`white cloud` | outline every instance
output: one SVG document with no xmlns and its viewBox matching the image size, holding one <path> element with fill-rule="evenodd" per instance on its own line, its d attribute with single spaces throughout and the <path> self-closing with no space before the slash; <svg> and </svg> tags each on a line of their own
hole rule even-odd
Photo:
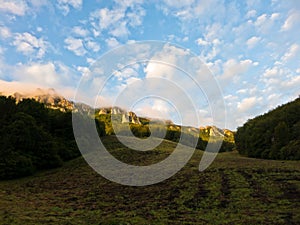
<svg viewBox="0 0 300 225">
<path fill-rule="evenodd" d="M 281 28 L 282 31 L 287 31 L 291 29 L 297 24 L 299 24 L 300 18 L 300 11 L 296 11 L 292 10 L 289 14 L 288 18 L 285 21 Z"/>
<path fill-rule="evenodd" d="M 1 80 L 0 78 L 0 86 L 1 88 L 0 93 L 4 95 L 12 95 L 16 92 L 18 92 L 24 94 L 31 93 L 37 89 L 35 88 L 46 88 L 44 85 L 40 86 L 35 85 L 37 84 L 28 83 L 21 81 L 9 81 Z"/>
<path fill-rule="evenodd" d="M 163 5 L 160 4 L 159 7 L 163 12 L 166 16 L 170 16 L 170 14 L 178 18 L 182 22 L 181 25 L 184 30 L 191 28 L 188 25 L 190 21 L 198 20 L 202 22 L 202 21 L 206 21 L 213 18 L 218 18 L 224 16 L 225 11 L 224 2 L 217 0 L 203 1 L 185 0 L 179 1 L 165 0 Z"/>
<path fill-rule="evenodd" d="M 123 19 L 125 15 L 124 9 L 120 9 L 110 10 L 107 8 L 102 8 L 95 11 L 91 14 L 91 18 L 97 20 L 98 20 L 99 24 L 98 23 L 100 30 L 106 29 L 118 23 L 119 23 L 119 21 Z"/>
<path fill-rule="evenodd" d="M 270 18 L 270 19 L 274 21 L 275 20 L 277 20 L 280 16 L 280 14 L 278 13 L 273 13 Z"/>
<path fill-rule="evenodd" d="M 255 22 L 255 26 L 261 26 L 265 23 L 267 19 L 267 15 L 265 14 L 263 14 L 258 17 L 257 18 Z"/>
<path fill-rule="evenodd" d="M 35 93 L 38 88 L 42 89 L 43 90 L 48 90 L 49 88 L 53 88 L 53 86 L 48 86 L 47 84 L 43 84 L 29 83 L 22 81 L 9 81 L 1 80 L 0 78 L 0 86 L 1 88 L 0 93 L 4 95 L 12 95 L 17 92 L 21 93 L 22 94 L 30 94 L 28 95 Z M 63 96 L 68 99 L 73 99 L 75 93 L 75 89 L 71 87 L 67 87 L 66 86 L 62 87 L 56 87 L 54 88 L 55 90 L 58 94 Z"/>
<path fill-rule="evenodd" d="M 264 14 L 260 15 L 256 20 L 254 23 L 255 26 L 258 31 L 264 34 L 267 34 L 274 29 L 275 24 L 276 26 L 276 21 L 280 16 L 280 14 L 278 13 L 274 13 L 270 15 Z"/>
<path fill-rule="evenodd" d="M 82 37 L 86 37 L 89 33 L 89 31 L 85 29 L 83 29 L 83 28 L 79 26 L 76 26 L 72 28 L 72 32 L 76 35 Z"/>
<path fill-rule="evenodd" d="M 241 89 L 236 92 L 236 93 L 241 94 L 245 94 L 249 91 L 246 89 Z"/>
<path fill-rule="evenodd" d="M 4 50 L 2 46 L 0 46 L 0 57 L 4 52 Z M 0 66 L 2 64 L 0 59 Z M 1 70 L 0 69 L 0 71 L 1 71 Z M 1 74 L 1 73 L 0 72 L 0 74 Z"/>
<path fill-rule="evenodd" d="M 294 88 L 298 89 L 299 92 L 300 80 L 300 76 L 295 76 L 291 78 L 291 79 L 284 82 L 282 84 L 283 87 L 291 89 Z"/>
<path fill-rule="evenodd" d="M 252 48 L 262 39 L 259 37 L 254 36 L 250 38 L 249 38 L 246 43 L 249 49 L 250 48 L 251 49 Z"/>
<path fill-rule="evenodd" d="M 19 16 L 24 16 L 28 7 L 25 1 L 23 0 L 1 0 L 0 5 L 0 11 L 1 11 L 13 14 Z"/>
<path fill-rule="evenodd" d="M 4 26 L 0 26 L 0 37 L 5 39 L 11 37 L 12 35 L 9 28 Z"/>
<path fill-rule="evenodd" d="M 155 119 L 171 119 L 174 112 L 171 107 L 166 101 L 159 99 L 148 98 L 141 102 L 136 105 L 133 110 L 140 116 L 149 117 Z"/>
<path fill-rule="evenodd" d="M 69 12 L 71 7 L 73 7 L 73 8 L 78 10 L 81 9 L 83 0 L 57 0 L 58 5 L 57 3 L 58 8 L 62 10 L 64 15 L 67 15 Z"/>
<path fill-rule="evenodd" d="M 283 70 L 278 68 L 279 67 L 274 66 L 276 67 L 266 69 L 263 75 L 264 78 L 268 78 L 277 77 L 283 74 Z"/>
<path fill-rule="evenodd" d="M 24 55 L 31 56 L 38 58 L 42 58 L 44 56 L 47 49 L 48 43 L 42 38 L 38 38 L 33 35 L 29 33 L 25 32 L 26 33 L 18 34 L 20 33 L 15 34 L 14 40 L 12 44 L 17 47 L 17 51 L 23 53 Z"/>
<path fill-rule="evenodd" d="M 44 86 L 56 88 L 68 87 L 73 82 L 70 82 L 74 72 L 71 72 L 70 68 L 59 62 L 52 62 L 42 63 L 32 62 L 27 64 L 20 64 L 13 68 L 12 78 L 16 81 L 27 83 L 34 84 L 38 86 Z"/>
<path fill-rule="evenodd" d="M 116 1 L 116 5 L 112 9 L 106 8 L 102 8 L 96 10 L 90 14 L 90 20 L 93 27 L 93 32 L 95 36 L 97 36 L 104 31 L 113 36 L 118 38 L 123 37 L 127 37 L 130 32 L 130 28 L 142 25 L 142 20 L 146 13 L 144 9 L 140 5 L 144 2 L 140 0 L 132 0 L 130 1 Z"/>
<path fill-rule="evenodd" d="M 43 83 L 47 84 L 52 85 L 56 84 L 57 82 L 58 77 L 55 70 L 55 65 L 52 63 L 41 64 L 37 63 L 33 63 L 29 65 L 22 65 L 18 66 L 15 77 L 16 76 L 24 81 L 28 82 Z"/>
<path fill-rule="evenodd" d="M 222 24 L 218 23 L 213 23 L 212 25 L 208 25 L 206 28 L 206 32 L 204 36 L 205 36 L 205 40 L 211 42 L 216 39 L 221 38 L 219 37 L 223 35 L 221 35 L 224 27 L 223 26 Z"/>
<path fill-rule="evenodd" d="M 114 2 L 120 6 L 122 8 L 126 8 L 136 6 L 136 5 L 140 5 L 144 3 L 144 0 L 114 0 Z"/>
<path fill-rule="evenodd" d="M 70 51 L 72 51 L 75 55 L 80 56 L 82 56 L 86 54 L 87 52 L 83 45 L 83 41 L 81 39 L 77 39 L 72 37 L 69 37 L 64 40 L 64 41 L 66 45 L 65 47 Z"/>
<path fill-rule="evenodd" d="M 245 112 L 247 111 L 256 105 L 258 100 L 256 97 L 251 97 L 243 99 L 240 103 L 239 101 L 237 107 L 239 112 Z"/>
<path fill-rule="evenodd" d="M 297 44 L 292 44 L 290 47 L 281 59 L 283 62 L 287 62 L 292 59 L 299 55 L 300 51 L 300 46 Z"/>
<path fill-rule="evenodd" d="M 171 43 L 178 42 L 176 43 L 181 42 L 185 42 L 189 41 L 189 37 L 185 36 L 186 37 L 180 37 L 176 35 L 172 34 L 171 34 L 167 36 L 167 41 L 169 42 L 173 42 Z M 196 41 L 197 43 L 197 40 Z"/>
<path fill-rule="evenodd" d="M 180 63 L 184 63 L 179 60 L 181 56 L 187 55 L 187 51 L 173 46 L 165 45 L 162 50 L 155 55 L 151 60 L 155 60 L 153 62 L 149 62 L 144 70 L 145 74 L 146 72 L 146 77 L 161 77 L 169 79 L 173 77 L 179 72 L 177 68 L 172 65 L 174 65 L 180 67 Z"/>
<path fill-rule="evenodd" d="M 247 19 L 255 17 L 257 13 L 256 10 L 251 10 L 247 12 L 246 17 Z"/>
<path fill-rule="evenodd" d="M 145 15 L 146 15 L 146 11 L 141 7 L 137 7 L 133 12 L 128 12 L 126 15 L 128 19 L 128 24 L 133 27 L 139 26 L 142 25 L 142 20 Z"/>
<path fill-rule="evenodd" d="M 108 46 L 108 47 L 112 48 L 116 47 L 120 44 L 117 40 L 116 38 L 112 37 L 110 38 L 105 40 L 105 41 Z"/>
<path fill-rule="evenodd" d="M 164 2 L 167 6 L 176 8 L 180 8 L 190 6 L 196 1 L 194 0 L 164 0 Z"/>
<path fill-rule="evenodd" d="M 183 42 L 187 42 L 189 39 L 189 37 L 187 36 L 182 39 Z"/>
<path fill-rule="evenodd" d="M 83 75 L 81 76 L 86 76 L 86 77 L 90 75 L 91 72 L 89 68 L 87 67 L 78 66 L 77 68 L 77 72 L 78 71 Z"/>
<path fill-rule="evenodd" d="M 90 65 L 94 64 L 96 61 L 95 59 L 87 57 L 86 60 L 86 62 Z"/>
<path fill-rule="evenodd" d="M 300 78 L 299 74 L 297 74 L 297 71 L 292 70 L 282 65 L 276 64 L 278 65 L 274 65 L 274 67 L 266 69 L 260 80 L 264 85 L 264 89 L 259 93 L 263 96 L 268 99 L 267 103 L 266 104 L 273 107 L 277 105 L 278 104 L 283 103 L 288 100 L 283 98 L 278 98 L 276 103 L 276 101 L 275 97 L 272 97 L 272 101 L 269 101 L 269 100 L 268 96 L 272 95 L 289 96 L 287 95 L 294 96 L 298 94 L 299 94 Z"/>
<path fill-rule="evenodd" d="M 34 7 L 38 8 L 43 6 L 47 6 L 49 2 L 47 1 L 49 0 L 29 0 L 29 4 Z"/>
<path fill-rule="evenodd" d="M 132 84 L 137 81 L 141 81 L 141 79 L 136 77 L 130 77 L 126 80 L 126 84 L 127 86 Z"/>
<path fill-rule="evenodd" d="M 200 45 L 205 46 L 209 44 L 209 43 L 201 38 L 200 38 L 196 40 L 197 44 Z"/>
<path fill-rule="evenodd" d="M 123 69 L 119 71 L 117 71 L 113 74 L 119 79 L 117 80 L 123 80 L 133 77 L 137 77 L 138 75 L 138 74 L 133 68 L 129 67 L 124 69 Z"/>
<path fill-rule="evenodd" d="M 94 52 L 98 52 L 101 48 L 99 44 L 96 42 L 89 40 L 86 42 L 87 49 L 88 48 Z"/>
<path fill-rule="evenodd" d="M 100 31 L 96 29 L 92 29 L 92 30 L 94 37 L 96 37 L 100 36 L 101 32 Z M 93 23 L 92 22 L 92 24 L 93 24 Z"/>
<path fill-rule="evenodd" d="M 129 34 L 130 33 L 127 27 L 127 22 L 125 21 L 123 21 L 119 23 L 118 26 L 110 30 L 112 31 L 109 32 L 112 36 L 117 37 L 127 37 Z"/>
<path fill-rule="evenodd" d="M 43 30 L 43 28 L 41 27 L 37 27 L 36 31 L 37 29 L 37 32 L 42 32 Z"/>
<path fill-rule="evenodd" d="M 270 95 L 267 97 L 267 99 L 268 101 L 273 102 L 279 99 L 280 98 L 280 94 L 275 93 Z"/>
<path fill-rule="evenodd" d="M 228 59 L 223 65 L 223 73 L 220 78 L 221 80 L 228 79 L 235 78 L 235 77 L 244 73 L 250 68 L 253 64 L 252 60 L 248 59 L 237 62 L 235 59 Z"/>
<path fill-rule="evenodd" d="M 81 8 L 82 4 L 83 1 L 81 0 L 58 0 L 58 3 L 62 5 L 67 5 L 72 6 L 72 7 L 77 9 Z"/>
<path fill-rule="evenodd" d="M 212 60 L 220 53 L 221 49 L 221 43 L 223 42 L 221 38 L 222 38 L 225 33 L 224 26 L 223 26 L 219 23 L 214 23 L 205 27 L 206 32 L 203 34 L 204 38 L 200 38 L 196 40 L 197 44 L 204 47 L 201 50 L 201 58 L 203 58 L 205 62 L 206 61 L 210 61 Z"/>
</svg>

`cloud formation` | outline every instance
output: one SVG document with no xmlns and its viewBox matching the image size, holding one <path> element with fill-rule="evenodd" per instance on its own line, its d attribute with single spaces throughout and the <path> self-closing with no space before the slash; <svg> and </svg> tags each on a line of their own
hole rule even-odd
<svg viewBox="0 0 300 225">
<path fill-rule="evenodd" d="M 124 55 L 137 53 L 154 61 L 136 67 L 127 68 L 126 65 L 118 65 L 112 71 L 116 71 L 111 90 L 122 90 L 126 87 L 147 78 L 157 78 L 174 79 L 189 90 L 193 90 L 191 82 L 177 69 L 186 65 L 194 66 L 195 59 L 185 62 L 178 60 L 178 55 L 193 52 L 210 70 L 202 70 L 200 65 L 195 75 L 207 79 L 210 72 L 217 81 L 223 93 L 229 115 L 228 128 L 234 129 L 249 118 L 269 110 L 283 103 L 291 100 L 299 95 L 300 57 L 300 5 L 298 0 L 282 1 L 256 1 L 251 0 L 243 2 L 236 0 L 231 1 L 215 0 L 208 1 L 192 0 L 160 1 L 128 0 L 98 1 L 66 0 L 1 0 L 0 8 L 0 79 L 7 82 L 32 83 L 36 85 L 51 85 L 55 88 L 64 86 L 71 87 L 76 86 L 80 76 L 88 78 L 94 64 L 101 61 L 101 57 L 116 47 L 145 40 L 159 40 L 173 43 L 186 49 L 182 52 L 175 48 L 166 47 L 154 55 L 148 56 L 149 48 L 139 46 L 144 50 L 130 49 Z M 203 121 L 209 122 L 210 113 L 205 102 L 204 93 L 193 92 L 202 107 L 199 111 Z M 101 96 L 101 101 L 107 103 L 113 99 L 108 92 L 107 96 Z M 103 79 L 95 78 L 94 89 L 103 83 Z M 176 68 L 156 61 L 166 61 L 178 67 Z M 210 90 L 205 90 L 209 96 L 213 96 Z"/>
<path fill-rule="evenodd" d="M 38 38 L 35 36 L 27 32 L 23 33 L 16 33 L 14 36 L 14 40 L 12 44 L 15 46 L 17 51 L 22 53 L 25 55 L 30 56 L 36 58 L 42 58 L 45 54 L 47 50 L 48 43 L 42 38 Z"/>
<path fill-rule="evenodd" d="M 0 11 L 9 13 L 15 15 L 20 16 L 24 16 L 28 8 L 26 1 L 22 0 L 2 0 L 0 4 Z"/>
</svg>

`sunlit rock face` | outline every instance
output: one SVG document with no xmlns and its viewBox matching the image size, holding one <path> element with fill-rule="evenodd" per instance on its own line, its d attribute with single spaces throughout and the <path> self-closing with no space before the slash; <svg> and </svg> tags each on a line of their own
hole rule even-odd
<svg viewBox="0 0 300 225">
<path fill-rule="evenodd" d="M 12 95 L 16 100 L 16 102 L 20 102 L 24 99 L 33 99 L 37 101 L 38 102 L 45 104 L 47 108 L 57 109 L 64 112 L 72 110 L 74 106 L 73 102 L 66 99 L 62 96 L 56 93 L 54 89 L 53 88 L 47 89 L 43 89 L 37 88 L 35 91 L 30 93 L 24 94 L 17 92 Z"/>
<path fill-rule="evenodd" d="M 72 101 L 68 100 L 61 95 L 58 94 L 53 88 L 45 89 L 37 88 L 36 90 L 29 93 L 24 93 L 16 92 L 12 94 L 0 93 L 0 95 L 13 96 L 16 100 L 16 102 L 20 102 L 24 99 L 33 99 L 41 103 L 45 104 L 46 107 L 53 109 L 57 109 L 63 112 L 82 112 L 92 116 L 97 115 L 120 115 L 120 122 L 123 123 L 142 124 L 142 118 L 140 119 L 135 113 L 131 111 L 127 111 L 121 108 L 116 106 L 112 107 L 105 107 L 94 109 L 88 105 L 81 103 L 76 103 L 76 104 Z M 189 133 L 200 134 L 208 136 L 215 136 L 224 137 L 234 141 L 234 132 L 227 129 L 221 129 L 215 126 L 203 126 L 198 128 L 192 127 L 186 127 Z M 170 120 L 163 120 L 148 118 L 147 120 L 157 124 L 163 124 L 167 125 L 170 130 L 180 130 L 181 126 L 175 124 Z"/>
<path fill-rule="evenodd" d="M 122 123 L 126 123 L 141 124 L 140 120 L 134 112 L 128 112 L 125 110 L 118 107 L 110 107 L 106 108 L 102 108 L 98 109 L 100 111 L 96 114 L 101 115 L 121 115 L 121 121 Z"/>
</svg>

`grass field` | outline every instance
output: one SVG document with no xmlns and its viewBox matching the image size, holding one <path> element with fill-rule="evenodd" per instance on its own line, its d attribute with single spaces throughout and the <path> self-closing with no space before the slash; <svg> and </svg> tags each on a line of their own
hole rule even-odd
<svg viewBox="0 0 300 225">
<path fill-rule="evenodd" d="M 91 169 L 81 157 L 65 164 L 62 168 L 41 172 L 33 176 L 16 180 L 0 181 L 0 224 L 120 224 L 300 224 L 300 161 L 276 161 L 246 158 L 241 156 L 234 152 L 219 154 L 213 164 L 204 172 L 198 172 L 198 166 L 203 152 L 197 150 L 189 163 L 176 175 L 161 183 L 143 187 L 135 187 L 123 186 L 106 180 Z M 106 137 L 104 141 L 115 157 L 134 164 L 150 164 L 167 157 L 176 145 L 171 142 L 166 141 L 154 151 L 148 152 L 137 152 L 128 150 L 118 143 L 114 137 Z"/>
</svg>

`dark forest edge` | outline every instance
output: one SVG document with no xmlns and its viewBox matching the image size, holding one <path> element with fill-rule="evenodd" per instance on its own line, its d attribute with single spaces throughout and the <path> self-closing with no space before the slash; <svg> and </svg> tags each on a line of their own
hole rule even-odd
<svg viewBox="0 0 300 225">
<path fill-rule="evenodd" d="M 272 110 L 267 113 L 254 118 L 247 121 L 243 126 L 238 128 L 235 137 L 236 146 L 240 154 L 250 157 L 269 159 L 288 160 L 300 160 L 300 97 L 291 102 L 280 106 L 273 110 Z"/>
<path fill-rule="evenodd" d="M 46 108 L 44 104 L 31 99 L 25 99 L 17 103 L 15 98 L 0 96 L 0 110 L 1 108 L 0 118 L 0 179 L 7 179 L 20 177 L 33 174 L 35 171 L 40 170 L 59 167 L 64 162 L 79 156 L 81 154 L 78 150 L 74 139 L 72 127 L 72 116 L 71 112 L 60 112 L 62 111 Z"/>
</svg>

